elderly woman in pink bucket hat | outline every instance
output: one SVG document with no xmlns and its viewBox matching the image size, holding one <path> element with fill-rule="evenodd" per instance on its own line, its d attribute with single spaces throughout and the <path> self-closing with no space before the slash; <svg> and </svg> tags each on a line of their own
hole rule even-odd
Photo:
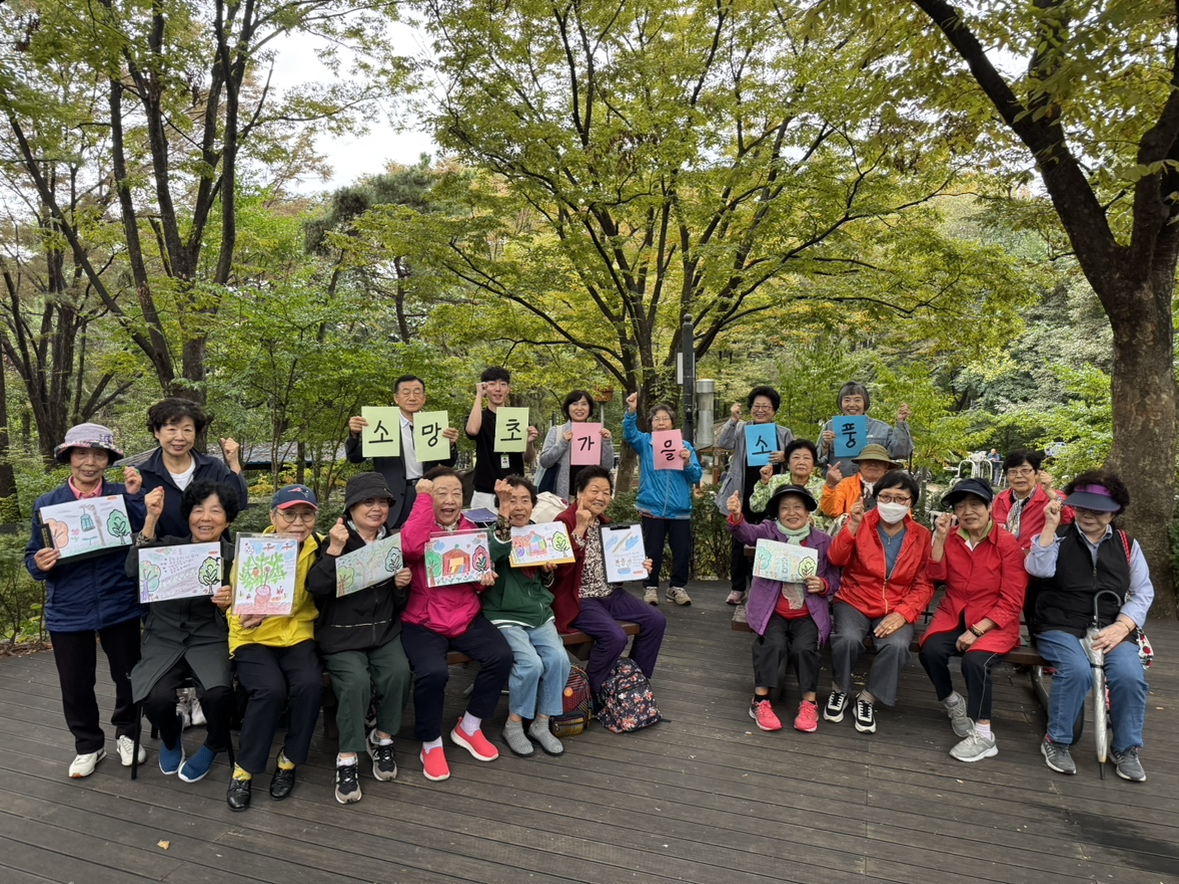
<svg viewBox="0 0 1179 884">
<path fill-rule="evenodd" d="M 116 729 L 116 744 L 123 766 L 131 766 L 134 742 L 135 712 L 129 674 L 140 655 L 140 607 L 135 582 L 123 572 L 127 546 L 110 545 L 108 552 L 100 545 L 80 559 L 72 554 L 82 540 L 64 519 L 42 518 L 43 507 L 122 495 L 128 520 L 113 512 L 111 521 L 101 524 L 84 507 L 80 522 L 80 535 L 91 530 L 130 542 L 132 532 L 140 530 L 145 518 L 141 476 L 132 468 L 125 469 L 125 485 L 107 481 L 103 474 L 112 461 L 122 457 L 110 428 L 89 422 L 72 427 L 54 453 L 56 461 L 70 466 L 70 476 L 64 484 L 38 498 L 34 506 L 31 537 L 25 551 L 25 566 L 35 580 L 47 582 L 46 622 L 54 650 L 66 721 L 75 741 L 76 756 L 69 768 L 70 778 L 88 777 L 107 753 L 94 686 L 97 661 L 95 635 L 99 636 L 117 692 L 111 722 Z"/>
</svg>

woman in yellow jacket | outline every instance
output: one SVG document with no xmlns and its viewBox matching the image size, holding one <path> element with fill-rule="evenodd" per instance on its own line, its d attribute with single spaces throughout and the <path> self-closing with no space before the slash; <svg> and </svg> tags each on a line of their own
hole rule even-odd
<svg viewBox="0 0 1179 884">
<path fill-rule="evenodd" d="M 322 701 L 322 670 L 313 635 L 317 609 L 306 589 L 307 574 L 321 553 L 323 538 L 314 532 L 318 506 L 314 492 L 302 484 L 286 485 L 275 493 L 271 505 L 271 526 L 265 533 L 276 532 L 299 539 L 295 594 L 290 616 L 243 615 L 229 613 L 229 650 L 236 664 L 238 679 L 249 698 L 240 734 L 240 750 L 227 794 L 227 802 L 232 811 L 243 811 L 250 806 L 252 777 L 264 771 L 280 717 L 289 700 L 290 722 L 282 750 L 278 754 L 269 792 L 273 800 L 287 799 L 294 787 L 296 766 L 305 762 Z M 236 591 L 236 570 L 232 579 Z"/>
</svg>

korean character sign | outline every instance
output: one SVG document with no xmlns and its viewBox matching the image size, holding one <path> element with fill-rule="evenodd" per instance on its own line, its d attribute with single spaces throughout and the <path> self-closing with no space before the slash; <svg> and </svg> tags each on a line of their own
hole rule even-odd
<svg viewBox="0 0 1179 884">
<path fill-rule="evenodd" d="M 655 466 L 655 470 L 684 470 L 684 462 L 680 455 L 680 451 L 684 448 L 682 430 L 672 430 L 656 431 L 652 432 L 652 441 Z"/>
<path fill-rule="evenodd" d="M 496 411 L 496 431 L 494 445 L 494 453 L 522 453 L 526 451 L 529 414 L 528 408 L 502 407 Z"/>
<path fill-rule="evenodd" d="M 415 456 L 421 463 L 444 460 L 450 455 L 450 443 L 443 435 L 443 431 L 449 428 L 449 418 L 446 411 L 423 412 L 415 415 L 413 427 Z"/>
<path fill-rule="evenodd" d="M 759 424 L 745 423 L 747 466 L 752 467 L 760 467 L 769 464 L 771 453 L 777 449 L 777 425 L 772 423 Z"/>
<path fill-rule="evenodd" d="M 854 457 L 860 454 L 867 443 L 867 415 L 850 416 L 840 415 L 832 419 L 832 427 L 835 433 L 834 448 L 834 455 L 837 459 Z"/>
<path fill-rule="evenodd" d="M 586 422 L 572 422 L 572 429 L 570 461 L 571 466 L 592 465 L 600 465 L 601 461 L 602 440 L 601 435 L 603 424 Z"/>
<path fill-rule="evenodd" d="M 363 406 L 360 415 L 368 422 L 361 432 L 362 453 L 366 458 L 379 457 L 398 457 L 401 453 L 401 422 L 400 409 L 395 407 L 375 407 Z"/>
</svg>

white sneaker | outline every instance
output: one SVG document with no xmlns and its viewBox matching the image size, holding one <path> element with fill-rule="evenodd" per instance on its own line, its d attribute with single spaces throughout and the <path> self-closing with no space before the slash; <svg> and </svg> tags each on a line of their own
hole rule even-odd
<svg viewBox="0 0 1179 884">
<path fill-rule="evenodd" d="M 91 775 L 94 771 L 97 765 L 106 755 L 105 749 L 99 749 L 97 752 L 77 755 L 69 767 L 69 776 L 72 778 L 82 778 Z"/>
<path fill-rule="evenodd" d="M 127 767 L 131 767 L 133 762 L 134 742 L 131 737 L 124 735 L 117 738 L 116 745 L 122 766 Z M 139 745 L 138 763 L 143 764 L 146 760 L 146 752 L 143 746 Z"/>
<path fill-rule="evenodd" d="M 191 726 L 200 727 L 207 725 L 207 721 L 199 700 L 194 697 L 191 700 L 190 706 L 191 712 Z"/>
<path fill-rule="evenodd" d="M 653 587 L 649 587 L 644 590 L 644 602 L 649 605 L 658 606 L 659 602 L 658 589 Z"/>
</svg>

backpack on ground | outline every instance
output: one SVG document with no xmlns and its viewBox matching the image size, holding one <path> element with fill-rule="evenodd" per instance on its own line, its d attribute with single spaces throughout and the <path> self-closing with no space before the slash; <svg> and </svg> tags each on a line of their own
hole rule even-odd
<svg viewBox="0 0 1179 884">
<path fill-rule="evenodd" d="M 650 682 L 636 663 L 629 658 L 624 657 L 619 660 L 604 683 L 599 697 L 600 705 L 595 717 L 609 730 L 616 733 L 635 731 L 660 722 L 662 717 L 656 705 Z"/>
<path fill-rule="evenodd" d="M 558 739 L 578 735 L 584 730 L 591 718 L 591 695 L 588 677 L 584 669 L 573 665 L 563 693 L 563 715 L 550 717 L 550 730 Z"/>
</svg>

